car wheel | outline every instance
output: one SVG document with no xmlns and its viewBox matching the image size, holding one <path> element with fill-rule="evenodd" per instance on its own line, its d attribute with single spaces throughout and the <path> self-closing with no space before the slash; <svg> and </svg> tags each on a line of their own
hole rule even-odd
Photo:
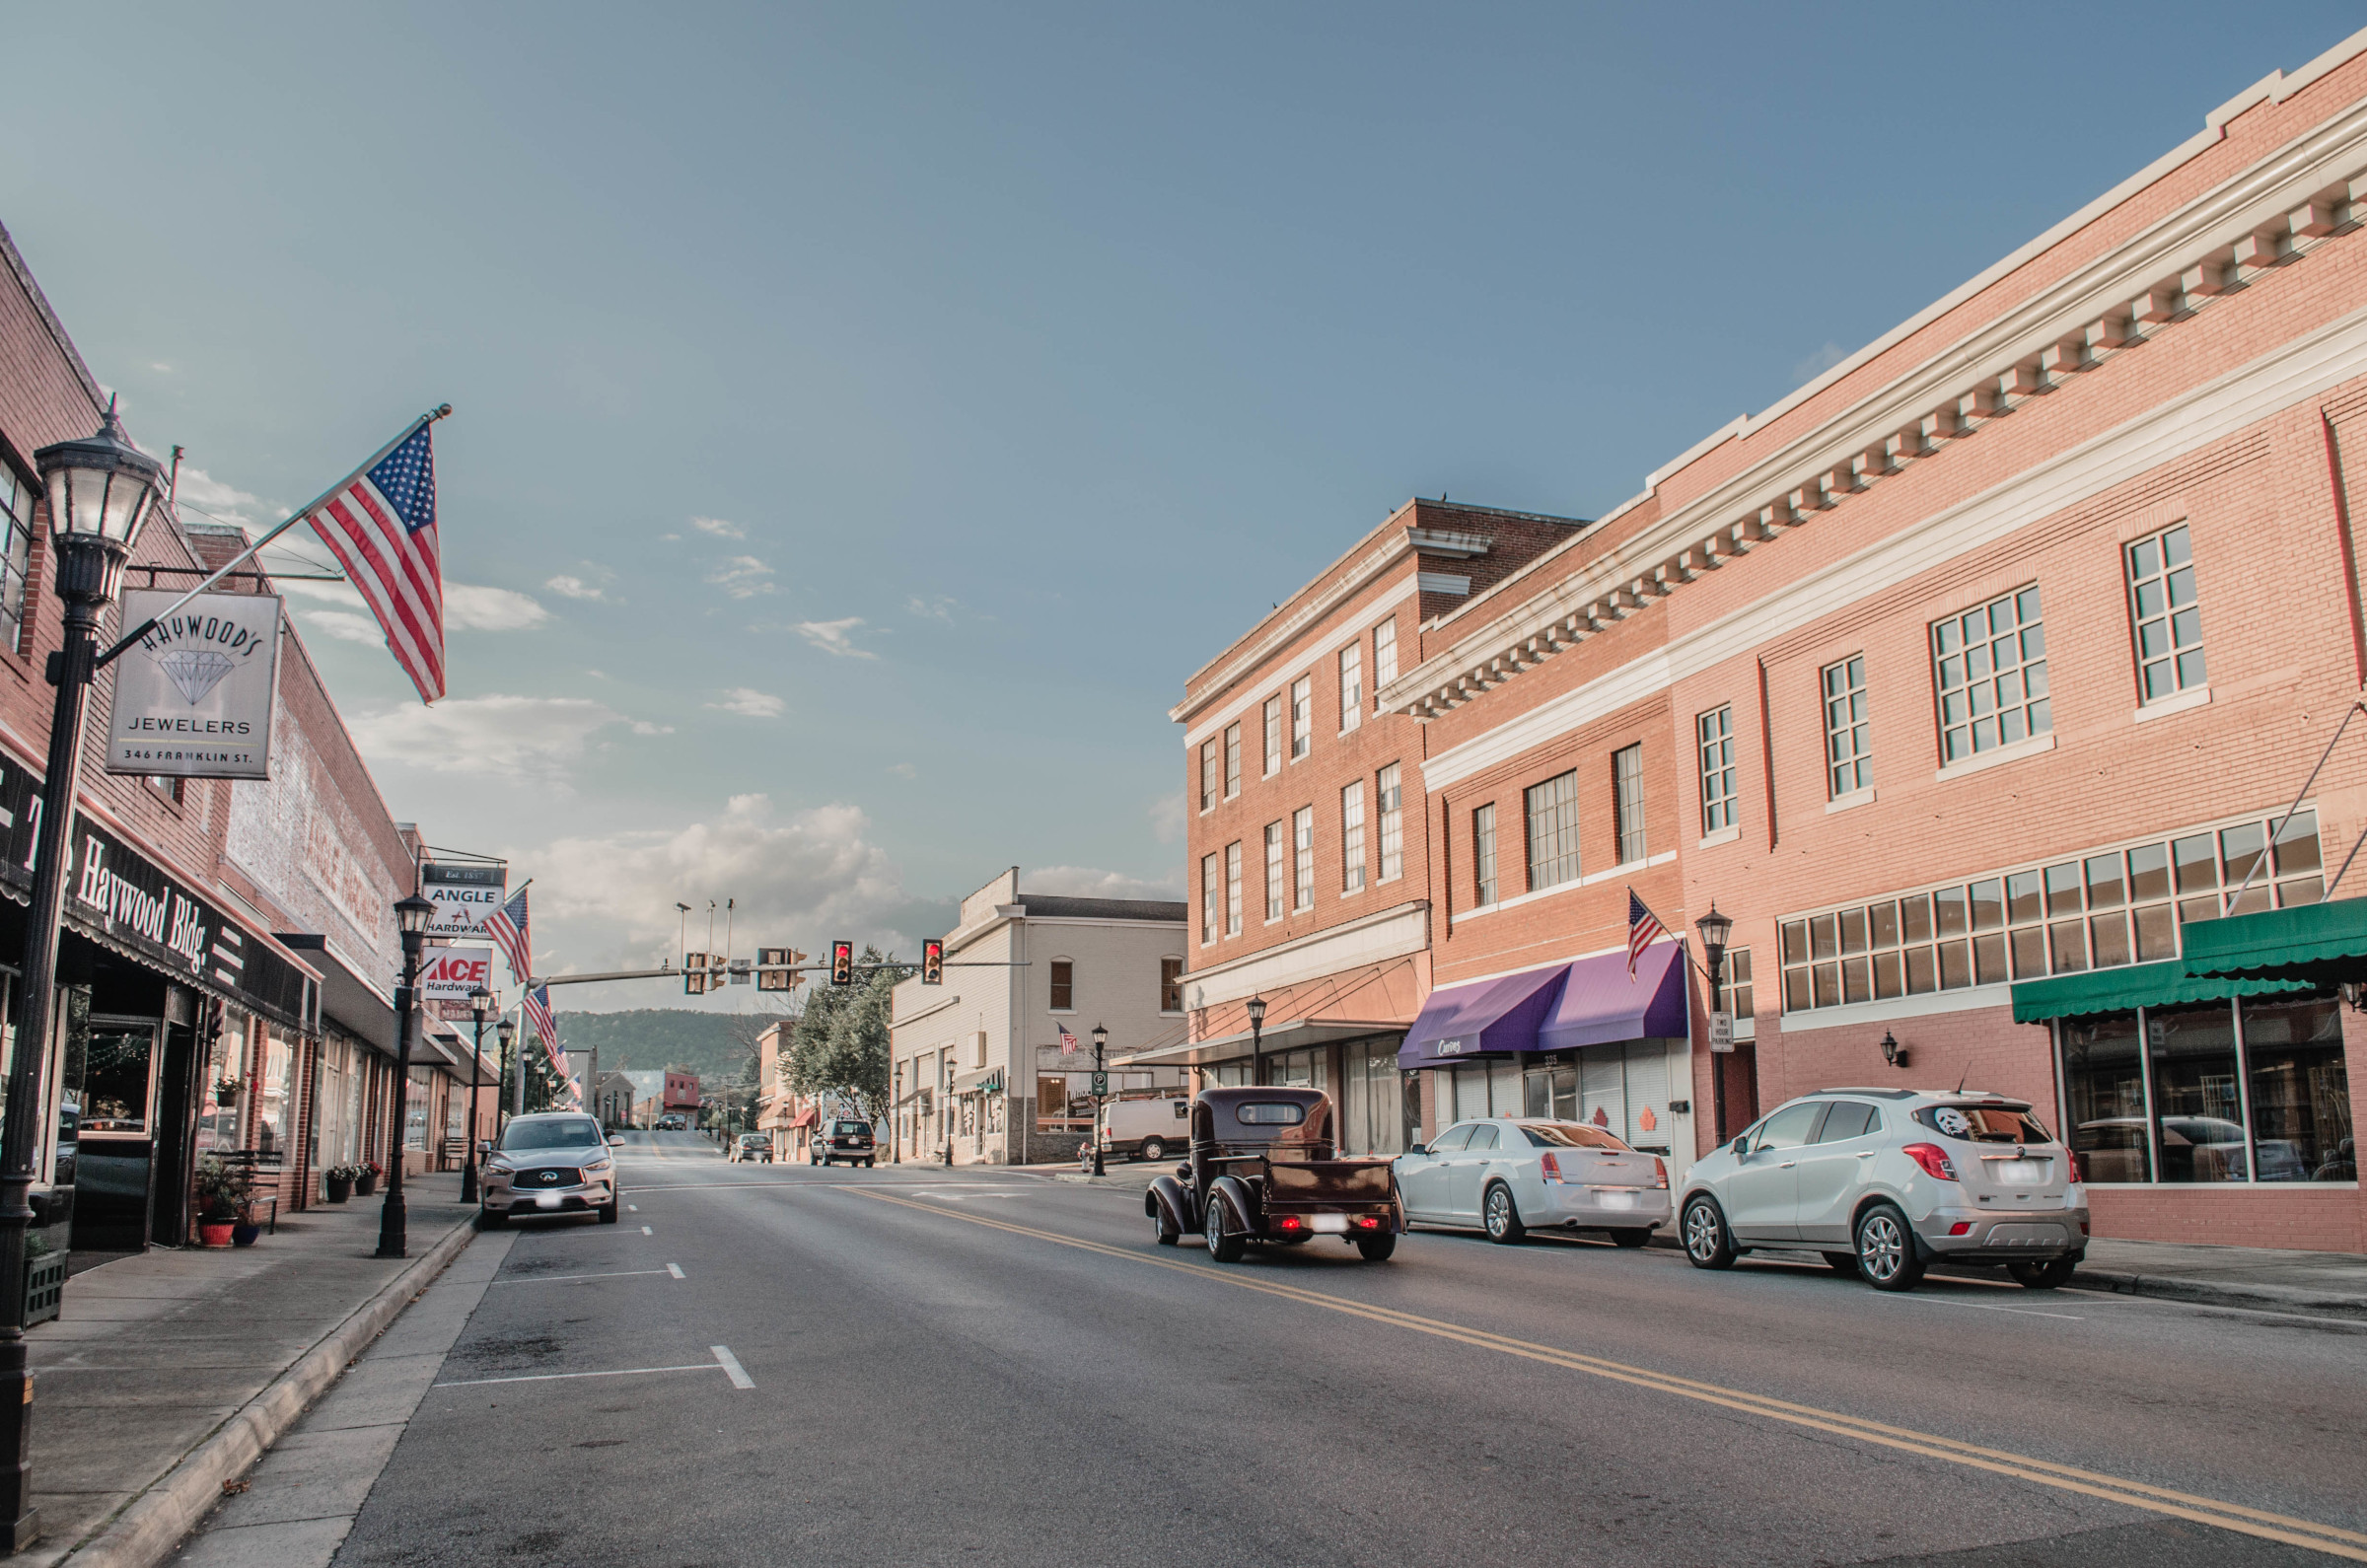
<svg viewBox="0 0 2367 1568">
<path fill-rule="evenodd" d="M 1355 1244 L 1363 1260 L 1375 1262 L 1388 1260 L 1394 1253 L 1398 1238 L 1394 1233 L 1356 1238 Z"/>
<path fill-rule="evenodd" d="M 1205 1222 L 1205 1234 L 1207 1248 L 1213 1260 L 1222 1263 L 1232 1263 L 1241 1260 L 1246 1247 L 1246 1238 L 1240 1235 L 1229 1235 L 1225 1232 L 1223 1205 L 1212 1196 L 1206 1205 Z"/>
<path fill-rule="evenodd" d="M 600 1224 L 618 1224 L 620 1209 L 620 1199 L 612 1197 L 610 1202 L 598 1208 Z"/>
<path fill-rule="evenodd" d="M 2026 1288 L 2036 1290 L 2051 1290 L 2068 1283 L 2077 1267 L 2079 1260 L 2068 1256 L 2043 1261 L 2012 1261 L 2007 1264 L 2007 1273 Z"/>
<path fill-rule="evenodd" d="M 1706 1269 L 1730 1268 L 1738 1256 L 1721 1210 L 1714 1200 L 1706 1195 L 1697 1195 L 1687 1202 L 1683 1214 L 1682 1237 L 1687 1259 L 1693 1266 Z"/>
<path fill-rule="evenodd" d="M 1498 1244 L 1513 1245 L 1523 1241 L 1527 1231 L 1518 1214 L 1516 1204 L 1508 1187 L 1499 1183 L 1490 1185 L 1482 1199 L 1482 1214 L 1484 1229 L 1490 1240 Z"/>
<path fill-rule="evenodd" d="M 1140 1148 L 1137 1158 L 1143 1161 L 1158 1161 L 1164 1157 L 1165 1149 L 1163 1141 L 1157 1138 L 1145 1139 Z"/>
<path fill-rule="evenodd" d="M 1853 1253 L 1837 1251 L 1826 1251 L 1821 1254 L 1827 1264 L 1837 1274 L 1852 1277 L 1858 1276 L 1861 1272 L 1857 1256 Z"/>
<path fill-rule="evenodd" d="M 863 1163 L 865 1170 L 876 1169 L 876 1157 L 871 1158 L 867 1158 Z"/>
<path fill-rule="evenodd" d="M 1610 1231 L 1610 1236 L 1614 1246 L 1624 1248 L 1642 1247 L 1650 1242 L 1652 1231 L 1647 1228 L 1628 1228 Z"/>
<path fill-rule="evenodd" d="M 1180 1240 L 1180 1232 L 1169 1227 L 1163 1208 L 1153 1200 L 1148 1211 L 1153 1224 L 1155 1244 L 1165 1247 L 1176 1247 Z"/>
<path fill-rule="evenodd" d="M 480 1208 L 477 1222 L 479 1230 L 493 1230 L 502 1228 L 507 1225 L 508 1215 L 503 1212 Z"/>
<path fill-rule="evenodd" d="M 1860 1274 L 1874 1289 L 1897 1292 L 1912 1289 L 1922 1278 L 1926 1266 L 1916 1252 L 1913 1235 L 1901 1211 L 1887 1202 L 1870 1208 L 1856 1224 L 1856 1257 Z"/>
</svg>

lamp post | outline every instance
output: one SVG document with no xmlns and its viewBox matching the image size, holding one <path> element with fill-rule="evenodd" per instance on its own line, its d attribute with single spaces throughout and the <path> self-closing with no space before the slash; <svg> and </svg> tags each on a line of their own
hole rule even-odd
<svg viewBox="0 0 2367 1568">
<path fill-rule="evenodd" d="M 65 877 L 83 750 L 85 689 L 95 673 L 97 627 L 120 584 L 122 566 L 151 510 L 162 466 L 126 440 L 110 401 L 98 433 L 42 448 L 34 457 L 46 490 L 55 591 L 63 606 L 62 646 L 48 657 L 46 677 L 56 689 L 42 788 L 33 899 L 28 915 L 20 1022 L 8 1076 L 5 1120 L 0 1126 L 0 1394 L 13 1413 L 0 1419 L 0 1551 L 18 1551 L 37 1538 L 40 1519 L 31 1500 L 30 1425 L 33 1391 L 24 1337 L 24 1236 L 33 1215 L 29 1197 L 39 1139 L 36 1121 L 47 1077 L 48 1048 Z"/>
<path fill-rule="evenodd" d="M 510 1054 L 519 1030 L 515 1020 L 505 1015 L 496 1024 L 497 1047 L 505 1076 L 512 1071 L 510 1064 Z M 497 1119 L 500 1107 L 497 1103 Z"/>
<path fill-rule="evenodd" d="M 1263 1078 L 1262 1064 L 1261 1033 L 1262 1023 L 1268 1006 L 1261 996 L 1255 996 L 1246 1004 L 1253 1031 L 1253 1086 L 1262 1086 Z"/>
<path fill-rule="evenodd" d="M 1695 922 L 1702 942 L 1713 1013 L 1717 1011 L 1723 966 L 1733 922 L 1717 910 L 1713 900 L 1709 912 Z M 1712 1054 L 1713 1111 L 1715 1142 L 1724 1143 L 1726 1136 L 1725 1064 Z"/>
<path fill-rule="evenodd" d="M 403 1193 L 404 1124 L 407 1119 L 408 1081 L 415 1025 L 417 973 L 427 926 L 436 906 L 416 892 L 394 904 L 402 951 L 402 972 L 395 999 L 398 1029 L 394 1135 L 391 1140 L 387 1189 L 383 1204 L 377 1256 L 394 1258 L 407 1256 L 407 1212 Z"/>
<path fill-rule="evenodd" d="M 487 1015 L 497 1006 L 497 998 L 490 991 L 478 990 L 470 993 L 469 1004 L 474 1026 L 467 1134 L 464 1140 L 464 1163 L 461 1200 L 464 1204 L 477 1201 L 478 1092 L 481 1075 L 481 1051 Z"/>
<path fill-rule="evenodd" d="M 1106 1101 L 1106 1095 L 1098 1093 L 1095 1097 L 1095 1115 L 1092 1136 L 1094 1157 L 1092 1174 L 1097 1176 L 1106 1175 L 1100 1113 Z M 1107 1085 L 1105 1055 L 1110 1031 L 1098 1023 L 1091 1034 L 1094 1046 L 1096 1081 L 1106 1089 Z"/>
</svg>

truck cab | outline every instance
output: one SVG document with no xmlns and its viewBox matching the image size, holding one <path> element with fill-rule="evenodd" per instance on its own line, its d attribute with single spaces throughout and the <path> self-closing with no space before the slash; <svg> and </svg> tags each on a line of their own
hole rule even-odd
<svg viewBox="0 0 2367 1568">
<path fill-rule="evenodd" d="M 1298 1245 L 1328 1234 L 1355 1247 L 1368 1262 L 1388 1259 L 1404 1228 L 1403 1210 L 1388 1159 L 1336 1159 L 1332 1104 L 1322 1090 L 1274 1087 L 1232 1087 L 1203 1090 L 1192 1103 L 1188 1119 L 1189 1158 L 1172 1174 L 1155 1177 L 1144 1197 L 1157 1244 L 1174 1247 L 1186 1232 L 1203 1235 L 1211 1256 L 1219 1262 L 1238 1262 L 1249 1244 Z"/>
</svg>

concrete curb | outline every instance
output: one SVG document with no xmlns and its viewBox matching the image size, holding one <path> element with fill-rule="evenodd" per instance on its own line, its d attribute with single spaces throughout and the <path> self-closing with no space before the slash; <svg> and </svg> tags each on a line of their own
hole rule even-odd
<svg viewBox="0 0 2367 1568">
<path fill-rule="evenodd" d="M 165 1560 L 222 1496 L 222 1486 L 248 1469 L 474 1238 L 473 1224 L 464 1220 L 295 1362 L 282 1376 L 230 1417 L 177 1464 L 92 1533 L 49 1561 L 81 1568 L 151 1568 Z"/>
<path fill-rule="evenodd" d="M 2355 1295 L 2327 1293 L 2306 1288 L 2257 1283 L 2206 1281 L 2180 1277 L 2092 1270 L 2083 1264 L 2074 1274 L 2067 1288 L 2172 1300 L 2195 1305 L 2216 1306 L 2360 1321 L 2367 1320 L 2367 1300 Z"/>
</svg>

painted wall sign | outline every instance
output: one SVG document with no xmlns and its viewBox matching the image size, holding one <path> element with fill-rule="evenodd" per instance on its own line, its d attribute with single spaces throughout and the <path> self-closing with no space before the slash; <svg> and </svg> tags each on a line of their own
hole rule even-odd
<svg viewBox="0 0 2367 1568">
<path fill-rule="evenodd" d="M 267 779 L 283 601 L 270 596 L 213 593 L 200 596 L 165 618 L 114 663 L 115 677 L 108 716 L 107 771 L 125 774 L 241 779 Z M 170 606 L 179 595 L 172 590 L 136 589 L 123 594 L 122 624 L 133 627 Z"/>
<path fill-rule="evenodd" d="M 437 907 L 427 927 L 429 936 L 462 936 L 476 930 L 484 918 L 502 906 L 506 893 L 506 864 L 459 864 L 429 861 L 421 865 L 421 894 Z"/>
</svg>

